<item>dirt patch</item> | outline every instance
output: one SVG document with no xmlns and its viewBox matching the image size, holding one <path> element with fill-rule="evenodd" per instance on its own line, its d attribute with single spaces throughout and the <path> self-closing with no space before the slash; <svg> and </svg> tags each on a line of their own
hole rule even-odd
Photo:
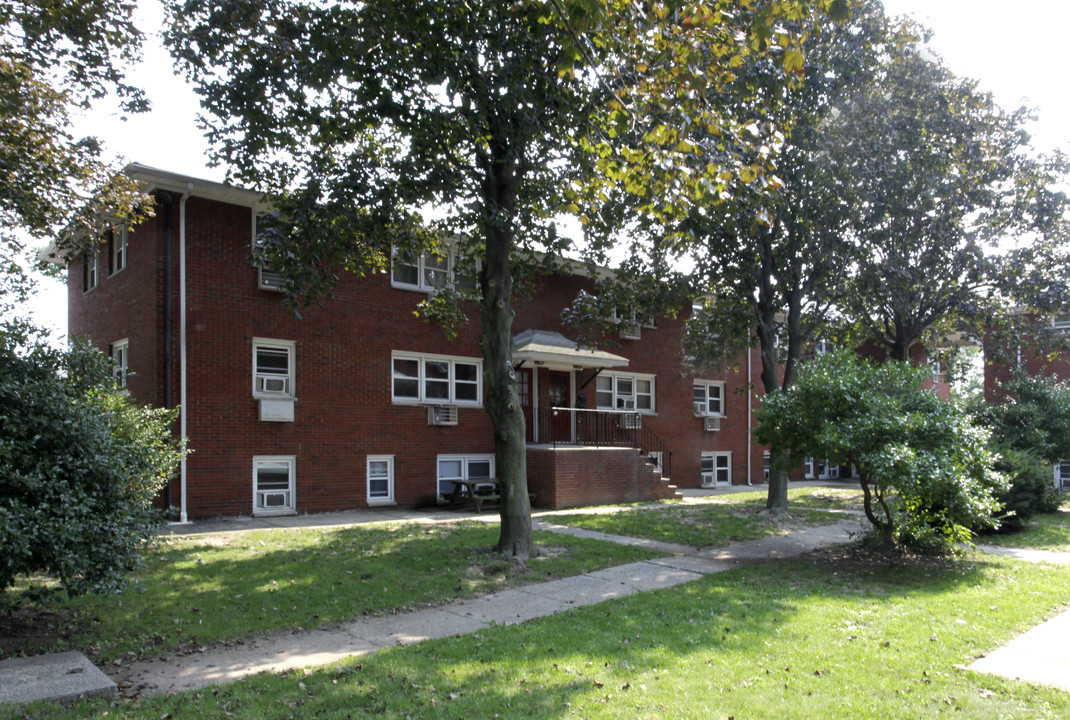
<svg viewBox="0 0 1070 720">
<path fill-rule="evenodd" d="M 66 646 L 73 632 L 74 620 L 70 614 L 52 611 L 46 607 L 32 606 L 14 608 L 11 613 L 0 612 L 0 659 L 40 654 L 47 651 Z"/>
</svg>

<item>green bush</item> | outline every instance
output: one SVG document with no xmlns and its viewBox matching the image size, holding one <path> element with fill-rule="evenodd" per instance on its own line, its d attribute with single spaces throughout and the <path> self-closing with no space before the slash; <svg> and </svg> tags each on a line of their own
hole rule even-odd
<svg viewBox="0 0 1070 720">
<path fill-rule="evenodd" d="M 788 392 L 764 396 L 756 439 L 786 449 L 792 466 L 809 456 L 826 457 L 833 463 L 854 465 L 864 493 L 864 509 L 882 546 L 906 545 L 929 552 L 944 552 L 972 539 L 974 528 L 996 526 L 997 495 L 1007 489 L 1005 478 L 993 469 L 994 456 L 988 449 L 988 431 L 975 425 L 959 406 L 919 387 L 927 371 L 894 360 L 876 366 L 847 351 L 826 355 L 805 364 L 795 385 Z"/>
<path fill-rule="evenodd" d="M 0 325 L 0 591 L 9 588 L 18 575 L 42 572 L 51 576 L 70 594 L 108 591 L 121 586 L 125 574 L 136 566 L 140 548 L 153 537 L 161 517 L 151 504 L 158 491 L 174 471 L 183 453 L 169 431 L 174 412 L 138 407 L 113 380 L 111 363 L 104 354 L 78 341 L 65 351 L 52 348 L 30 326 L 15 321 Z"/>
<path fill-rule="evenodd" d="M 1059 498 L 1053 483 L 1052 467 L 1035 454 L 1008 446 L 997 446 L 995 446 L 1001 457 L 995 468 L 1006 475 L 1010 481 L 1010 488 L 999 498 L 1004 507 L 1005 516 L 1001 518 L 1000 531 L 1014 532 L 1020 530 L 1030 518 L 1037 514 L 1056 512 Z"/>
</svg>

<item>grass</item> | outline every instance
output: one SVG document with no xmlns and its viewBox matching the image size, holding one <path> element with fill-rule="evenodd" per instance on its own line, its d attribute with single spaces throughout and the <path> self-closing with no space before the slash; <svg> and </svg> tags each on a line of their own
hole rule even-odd
<svg viewBox="0 0 1070 720">
<path fill-rule="evenodd" d="M 1062 552 L 1070 552 L 1070 508 L 1065 500 L 1060 512 L 1033 516 L 1021 531 L 1009 533 L 984 535 L 977 540 L 982 544 L 1008 547 L 1024 548 Z"/>
<path fill-rule="evenodd" d="M 312 671 L 260 676 L 214 689 L 135 701 L 83 701 L 69 708 L 39 703 L 10 717 L 59 718 L 87 717 L 132 718 L 327 718 L 356 717 L 408 718 L 506 717 L 823 719 L 949 717 L 978 719 L 1070 717 L 1070 693 L 969 672 L 965 665 L 1070 603 L 1063 569 L 979 555 L 957 560 L 874 560 L 827 552 L 804 560 L 740 568 L 663 591 L 644 593 L 515 626 L 490 628 L 475 634 L 393 648 Z"/>
<path fill-rule="evenodd" d="M 546 518 L 552 522 L 606 533 L 688 545 L 695 547 L 720 547 L 733 542 L 752 540 L 770 535 L 787 533 L 803 528 L 833 523 L 843 519 L 844 515 L 833 510 L 855 509 L 861 498 L 861 491 L 813 487 L 792 490 L 789 494 L 790 515 L 786 518 L 774 519 L 764 515 L 765 493 L 760 491 L 735 493 L 716 496 L 708 502 L 683 504 L 669 503 L 639 506 L 616 512 L 588 513 L 556 515 Z"/>
<path fill-rule="evenodd" d="M 269 530 L 189 537 L 172 536 L 148 555 L 143 569 L 130 578 L 128 586 L 119 595 L 76 597 L 49 605 L 47 614 L 35 616 L 37 644 L 20 648 L 28 654 L 48 650 L 76 649 L 89 652 L 97 662 L 234 640 L 277 629 L 309 628 L 369 614 L 418 608 L 539 581 L 572 575 L 655 556 L 647 550 L 547 533 L 535 533 L 545 555 L 531 560 L 525 572 L 490 551 L 498 536 L 498 526 L 471 522 L 433 525 L 401 524 L 325 529 Z M 9 620 L 0 615 L 0 636 L 12 636 Z"/>
</svg>

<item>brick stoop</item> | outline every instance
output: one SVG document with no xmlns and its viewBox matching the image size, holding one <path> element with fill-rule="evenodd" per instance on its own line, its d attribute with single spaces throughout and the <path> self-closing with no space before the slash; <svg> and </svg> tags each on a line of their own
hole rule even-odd
<svg viewBox="0 0 1070 720">
<path fill-rule="evenodd" d="M 588 505 L 646 501 L 678 497 L 675 487 L 634 448 L 600 448 L 576 446 L 528 447 L 528 488 L 536 494 L 538 505 L 543 508 L 558 509 Z"/>
</svg>

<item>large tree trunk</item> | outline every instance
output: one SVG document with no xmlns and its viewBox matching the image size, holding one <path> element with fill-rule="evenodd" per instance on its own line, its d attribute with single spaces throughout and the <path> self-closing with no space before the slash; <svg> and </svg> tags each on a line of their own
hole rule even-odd
<svg viewBox="0 0 1070 720">
<path fill-rule="evenodd" d="M 484 221 L 486 251 L 481 276 L 481 306 L 484 391 L 484 407 L 493 425 L 497 474 L 501 496 L 499 552 L 523 564 L 534 552 L 526 468 L 525 422 L 516 388 L 516 375 L 512 365 L 512 327 L 514 312 L 511 303 L 513 284 L 511 257 L 514 239 L 511 222 L 519 179 L 502 164 L 493 163 L 488 169 L 484 189 L 487 215 Z"/>
<path fill-rule="evenodd" d="M 763 233 L 761 240 L 762 255 L 758 288 L 758 324 L 757 331 L 762 368 L 761 377 L 765 395 L 781 392 L 778 369 L 775 291 L 772 284 L 774 273 L 772 240 L 771 233 Z M 773 445 L 770 449 L 770 459 L 771 463 L 766 508 L 775 515 L 786 513 L 788 509 L 788 492 L 789 473 L 781 467 L 785 454 Z"/>
</svg>

